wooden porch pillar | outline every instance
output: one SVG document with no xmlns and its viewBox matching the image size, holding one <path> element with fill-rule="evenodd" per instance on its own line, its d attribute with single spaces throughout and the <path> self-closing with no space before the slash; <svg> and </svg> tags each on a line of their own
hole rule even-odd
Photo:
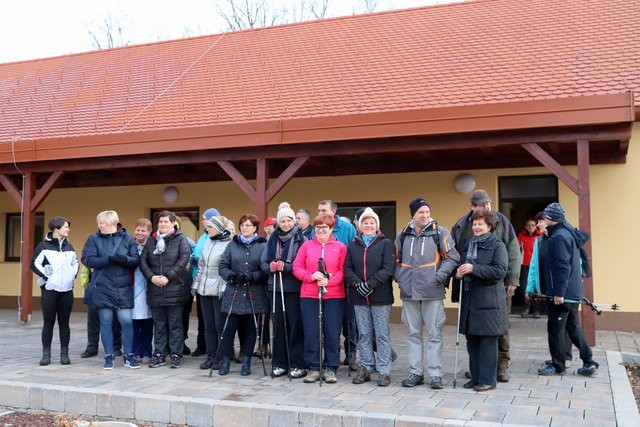
<svg viewBox="0 0 640 427">
<path fill-rule="evenodd" d="M 219 161 L 218 164 L 232 179 L 240 188 L 256 205 L 256 215 L 263 221 L 268 217 L 267 205 L 275 196 L 292 178 L 308 159 L 310 157 L 300 157 L 294 159 L 291 163 L 276 179 L 270 186 L 268 185 L 269 177 L 269 172 L 267 159 L 258 157 L 256 167 L 256 189 L 249 182 L 230 162 L 224 161 Z M 264 232 L 260 230 L 261 236 Z"/>
<path fill-rule="evenodd" d="M 577 179 L 538 145 L 534 143 L 522 144 L 522 147 L 526 150 L 546 167 L 562 182 L 578 196 L 579 202 L 579 228 L 591 234 L 590 207 L 589 164 L 589 140 L 577 140 L 578 175 Z M 595 346 L 595 323 L 594 312 L 590 309 L 582 309 L 582 324 L 585 336 L 588 342 L 591 346 Z M 593 294 L 593 283 L 591 278 L 584 278 L 583 285 L 585 297 L 592 300 Z M 585 247 L 590 258 L 591 258 L 591 239 Z"/>
</svg>

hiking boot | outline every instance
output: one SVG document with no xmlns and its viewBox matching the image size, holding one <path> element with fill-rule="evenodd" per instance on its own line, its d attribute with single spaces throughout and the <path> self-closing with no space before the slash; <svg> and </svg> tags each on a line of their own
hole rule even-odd
<svg viewBox="0 0 640 427">
<path fill-rule="evenodd" d="M 228 374 L 230 369 L 230 359 L 227 357 L 223 357 L 223 359 L 220 365 L 220 367 L 218 371 L 218 374 L 223 376 Z"/>
<path fill-rule="evenodd" d="M 475 384 L 477 385 L 473 386 L 473 390 L 477 392 L 483 392 L 492 390 L 496 389 L 496 385 L 480 384 Z"/>
<path fill-rule="evenodd" d="M 104 355 L 104 362 L 103 369 L 106 370 L 110 370 L 114 368 L 114 354 Z"/>
<path fill-rule="evenodd" d="M 563 371 L 558 371 L 554 364 L 550 364 L 552 365 L 545 365 L 545 367 L 541 368 L 538 369 L 538 375 L 545 376 L 559 375 L 563 375 L 565 373 L 564 369 Z"/>
<path fill-rule="evenodd" d="M 271 375 L 273 378 L 280 377 L 286 374 L 287 372 L 287 370 L 283 368 L 279 367 L 274 367 Z"/>
<path fill-rule="evenodd" d="M 377 382 L 377 386 L 384 387 L 386 387 L 390 385 L 390 376 L 385 374 L 382 374 L 378 376 Z"/>
<path fill-rule="evenodd" d="M 95 350 L 93 350 L 88 348 L 79 356 L 82 358 L 88 358 L 93 357 L 98 355 L 98 353 L 97 349 Z"/>
<path fill-rule="evenodd" d="M 199 368 L 204 370 L 211 369 L 212 369 L 213 365 L 214 365 L 214 361 L 213 357 L 209 356 L 208 358 L 199 365 Z"/>
<path fill-rule="evenodd" d="M 294 368 L 290 371 L 290 377 L 295 379 L 304 377 L 307 375 L 307 371 L 306 369 Z"/>
<path fill-rule="evenodd" d="M 571 367 L 571 361 L 568 359 L 566 359 L 565 362 L 565 368 L 568 369 Z M 551 360 L 546 360 L 545 363 L 545 365 L 553 365 L 553 361 Z"/>
<path fill-rule="evenodd" d="M 63 348 L 65 347 L 61 348 L 60 359 L 60 363 L 63 365 L 69 365 L 71 362 L 69 357 L 69 353 L 68 348 Z"/>
<path fill-rule="evenodd" d="M 423 375 L 421 375 L 410 373 L 409 375 L 402 380 L 402 386 L 407 387 L 412 387 L 423 384 L 424 383 L 424 379 Z"/>
<path fill-rule="evenodd" d="M 171 354 L 170 361 L 170 368 L 177 369 L 181 367 L 181 356 L 174 353 L 175 354 Z"/>
<path fill-rule="evenodd" d="M 50 364 L 51 350 L 50 348 L 43 348 L 43 352 L 41 360 L 39 361 L 39 365 L 41 366 L 45 366 Z"/>
<path fill-rule="evenodd" d="M 125 354 L 123 357 L 124 362 L 124 366 L 133 369 L 138 369 L 140 368 L 140 364 L 133 354 L 129 353 L 130 354 Z"/>
<path fill-rule="evenodd" d="M 597 370 L 599 366 L 599 364 L 593 361 L 586 363 L 584 363 L 582 367 L 577 369 L 576 373 L 583 376 L 592 376 L 595 374 L 597 374 Z"/>
<path fill-rule="evenodd" d="M 354 354 L 350 356 L 349 357 L 348 363 L 350 371 L 357 371 L 359 368 L 360 367 L 358 361 L 357 363 L 357 358 L 355 354 Z"/>
<path fill-rule="evenodd" d="M 362 365 L 358 370 L 352 381 L 353 384 L 362 384 L 366 382 L 370 381 L 370 373 L 368 369 Z"/>
<path fill-rule="evenodd" d="M 165 356 L 156 353 L 149 363 L 149 368 L 155 368 L 163 366 L 167 365 L 166 364 Z"/>
<path fill-rule="evenodd" d="M 507 370 L 502 370 L 497 372 L 497 382 L 507 383 L 510 379 L 510 377 Z"/>
<path fill-rule="evenodd" d="M 430 378 L 430 388 L 433 389 L 442 389 L 443 387 L 443 383 L 441 377 L 437 376 L 435 376 Z"/>
<path fill-rule="evenodd" d="M 324 381 L 329 384 L 333 384 L 337 383 L 337 380 L 336 375 L 334 371 L 330 369 L 326 369 L 324 373 Z"/>
<path fill-rule="evenodd" d="M 243 359 L 241 369 L 241 376 L 247 376 L 251 374 L 251 356 L 244 356 Z"/>
<path fill-rule="evenodd" d="M 470 371 L 465 371 L 464 376 L 465 378 L 470 379 L 471 379 L 471 376 Z"/>
<path fill-rule="evenodd" d="M 313 383 L 319 381 L 321 376 L 319 371 L 313 370 L 312 369 L 304 379 L 303 381 L 306 383 Z"/>
</svg>

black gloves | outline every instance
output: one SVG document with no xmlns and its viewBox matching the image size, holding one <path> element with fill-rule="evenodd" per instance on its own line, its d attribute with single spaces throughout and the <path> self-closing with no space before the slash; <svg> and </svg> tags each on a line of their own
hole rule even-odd
<svg viewBox="0 0 640 427">
<path fill-rule="evenodd" d="M 238 276 L 238 284 L 242 285 L 245 284 L 249 284 L 252 280 L 251 274 L 249 273 L 243 273 Z"/>
<path fill-rule="evenodd" d="M 189 261 L 191 266 L 197 267 L 199 262 L 199 258 L 195 256 L 191 256 Z"/>
<path fill-rule="evenodd" d="M 369 296 L 373 291 L 367 282 L 357 282 L 353 284 L 353 285 L 358 293 L 365 298 Z"/>
<path fill-rule="evenodd" d="M 191 296 L 194 297 L 196 296 L 197 290 L 195 288 L 191 288 L 190 291 Z"/>
<path fill-rule="evenodd" d="M 126 256 L 122 255 L 114 255 L 108 257 L 108 262 L 111 264 L 121 266 L 126 266 L 127 264 L 127 260 Z"/>
</svg>

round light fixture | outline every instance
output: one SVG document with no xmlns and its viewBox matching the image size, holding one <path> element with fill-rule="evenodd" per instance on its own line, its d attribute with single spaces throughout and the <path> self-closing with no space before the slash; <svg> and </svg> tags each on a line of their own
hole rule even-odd
<svg viewBox="0 0 640 427">
<path fill-rule="evenodd" d="M 475 187 L 476 183 L 474 178 L 470 174 L 464 173 L 457 176 L 454 181 L 454 186 L 456 190 L 460 193 L 468 193 L 472 191 Z"/>
<path fill-rule="evenodd" d="M 179 193 L 178 189 L 174 186 L 169 186 L 164 189 L 162 194 L 163 200 L 167 203 L 171 204 L 176 202 L 178 198 Z"/>
</svg>

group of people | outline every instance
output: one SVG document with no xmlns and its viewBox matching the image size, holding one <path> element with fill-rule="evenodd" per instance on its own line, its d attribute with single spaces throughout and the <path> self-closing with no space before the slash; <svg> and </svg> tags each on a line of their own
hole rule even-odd
<svg viewBox="0 0 640 427">
<path fill-rule="evenodd" d="M 431 205 L 419 196 L 409 203 L 411 219 L 392 241 L 381 233 L 379 215 L 370 207 L 358 210 L 353 224 L 338 215 L 335 201 L 320 200 L 315 218 L 305 208 L 295 212 L 287 202 L 281 202 L 267 238 L 260 236 L 260 221 L 254 214 L 242 214 L 236 226 L 212 207 L 202 217 L 205 232 L 196 244 L 180 232 L 174 212 L 160 212 L 155 232 L 147 218 L 136 221 L 134 236 L 127 234 L 114 211 L 101 212 L 97 217 L 98 231 L 86 240 L 81 262 L 90 270 L 91 278 L 84 297 L 90 312 L 95 312 L 104 349 L 104 370 L 115 367 L 114 341 L 120 334 L 124 367 L 139 368 L 142 361 L 154 369 L 169 363 L 171 368 L 180 368 L 186 338 L 185 309 L 195 297 L 202 314 L 206 359 L 199 368 L 218 371 L 219 376 L 230 374 L 236 336 L 239 342 L 240 375 L 250 375 L 256 342 L 264 365 L 263 343 L 268 342 L 267 313 L 272 316 L 272 377 L 304 378 L 303 382 L 337 383 L 342 334 L 344 338 L 345 364 L 357 371 L 352 380 L 355 385 L 371 381 L 372 372 L 377 372 L 376 385 L 384 387 L 390 385 L 391 363 L 395 356 L 391 343 L 389 324 L 394 297 L 393 280 L 399 284 L 403 321 L 407 328 L 409 372 L 401 384 L 410 388 L 427 382 L 432 389 L 443 388 L 443 329 L 445 321 L 444 297 L 451 280 L 452 300 L 459 303 L 459 332 L 465 335 L 469 361 L 466 387 L 480 392 L 495 389 L 497 382 L 508 382 L 509 352 L 508 317 L 510 297 L 516 287 L 527 282 L 527 299 L 534 292 L 536 280 L 544 284 L 549 300 L 549 345 L 552 358 L 538 373 L 542 375 L 563 374 L 571 342 L 578 347 L 584 364 L 577 374 L 592 375 L 598 368 L 580 328 L 576 302 L 583 296 L 578 252 L 585 237 L 566 223 L 562 207 L 557 202 L 546 207 L 538 224 L 544 223 L 550 235 L 534 238 L 527 266 L 527 281 L 521 282 L 521 246 L 512 225 L 504 215 L 491 209 L 491 200 L 485 190 L 475 190 L 470 197 L 470 212 L 458 220 L 450 232 L 431 217 Z M 50 234 L 36 249 L 30 267 L 40 278 L 44 324 L 42 334 L 43 354 L 40 365 L 50 364 L 53 327 L 57 317 L 60 329 L 61 363 L 68 364 L 69 318 L 73 301 L 72 286 L 80 265 L 68 238 L 70 223 L 64 217 L 53 217 L 49 222 Z M 427 351 L 426 376 L 423 361 L 424 346 Z M 116 319 L 120 330 L 114 334 Z"/>
</svg>

